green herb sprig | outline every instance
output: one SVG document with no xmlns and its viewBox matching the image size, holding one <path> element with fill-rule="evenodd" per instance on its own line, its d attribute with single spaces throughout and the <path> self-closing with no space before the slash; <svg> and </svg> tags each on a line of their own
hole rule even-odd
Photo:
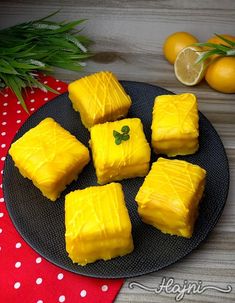
<svg viewBox="0 0 235 303">
<path fill-rule="evenodd" d="M 214 55 L 227 56 L 235 56 L 235 42 L 223 37 L 223 36 L 216 34 L 214 35 L 216 36 L 226 43 L 227 43 L 227 45 L 223 44 L 209 43 L 208 42 L 202 43 L 196 43 L 194 44 L 195 46 L 206 47 L 209 49 L 207 50 L 202 52 L 198 58 L 196 62 L 196 63 L 200 63 L 206 60 L 212 56 Z"/>
<path fill-rule="evenodd" d="M 126 141 L 129 140 L 130 136 L 129 134 L 130 130 L 129 126 L 126 125 L 122 127 L 121 130 L 122 133 L 119 132 L 115 130 L 113 130 L 113 135 L 115 139 L 115 143 L 116 145 L 120 145 L 122 141 Z"/>
<path fill-rule="evenodd" d="M 85 64 L 83 60 L 91 56 L 86 47 L 92 42 L 87 37 L 80 35 L 80 31 L 74 28 L 86 20 L 78 20 L 70 22 L 57 22 L 47 20 L 59 12 L 56 12 L 41 19 L 24 23 L 0 30 L 0 88 L 8 86 L 15 93 L 23 108 L 27 111 L 27 108 L 22 93 L 26 87 L 36 87 L 44 90 L 48 90 L 57 93 L 59 93 L 48 86 L 40 82 L 37 76 L 37 72 L 49 73 L 53 71 L 53 67 L 57 67 L 75 71 L 81 71 Z"/>
</svg>

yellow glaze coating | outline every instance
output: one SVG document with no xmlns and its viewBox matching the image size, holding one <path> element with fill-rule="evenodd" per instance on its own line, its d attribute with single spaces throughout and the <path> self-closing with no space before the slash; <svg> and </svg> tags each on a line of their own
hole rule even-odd
<svg viewBox="0 0 235 303">
<path fill-rule="evenodd" d="M 163 95 L 156 97 L 153 110 L 153 117 L 151 129 L 152 129 L 152 145 L 156 153 L 161 154 L 165 154 L 171 157 L 171 156 L 192 154 L 197 151 L 199 146 L 198 141 L 199 132 L 198 119 L 199 121 L 198 114 L 197 101 L 194 94 L 186 93 L 185 94 L 175 95 Z"/>
<path fill-rule="evenodd" d="M 68 89 L 69 93 L 69 97 L 72 102 L 75 111 L 79 111 L 81 118 L 82 122 L 86 128 L 89 128 L 96 124 L 105 122 L 110 121 L 114 121 L 122 117 L 125 117 L 131 105 L 131 99 L 126 93 L 114 74 L 108 71 L 104 72 L 102 71 L 82 78 L 73 82 L 69 84 Z"/>
<path fill-rule="evenodd" d="M 108 260 L 115 257 L 125 255 L 133 251 L 133 243 L 131 231 L 131 224 L 128 212 L 125 203 L 121 184 L 117 183 L 112 183 L 107 185 L 90 187 L 82 190 L 77 190 L 66 195 L 65 202 L 65 221 L 66 231 L 65 235 L 66 245 L 66 249 L 73 262 L 82 265 L 94 262 L 100 259 Z"/>
<path fill-rule="evenodd" d="M 112 122 L 107 122 L 103 124 L 97 124 L 90 129 L 91 140 L 90 141 L 90 146 L 92 150 L 92 155 L 99 185 L 100 184 L 104 184 L 112 181 L 144 176 L 149 172 L 150 152 L 150 148 L 143 131 L 143 127 L 140 119 L 136 118 L 130 118 Z M 130 135 L 130 139 L 126 141 L 122 141 L 120 145 L 115 145 L 115 139 L 113 135 L 113 129 L 121 133 L 121 130 L 124 125 L 129 126 L 130 130 L 129 135 Z"/>
<path fill-rule="evenodd" d="M 21 174 L 25 177 L 33 181 L 34 185 L 41 190 L 42 194 L 50 200 L 55 201 L 68 184 L 75 180 L 86 164 L 89 162 L 90 158 L 88 149 L 72 135 L 51 118 L 46 118 L 35 127 L 31 129 L 15 142 L 11 146 L 9 152 Z"/>
<path fill-rule="evenodd" d="M 198 205 L 202 197 L 205 185 L 206 171 L 197 165 L 194 165 L 182 160 L 172 160 L 160 158 L 153 165 L 143 184 L 137 193 L 136 200 L 138 204 L 138 212 L 145 223 L 150 224 L 159 229 L 164 233 L 186 237 L 188 238 L 192 236 L 195 221 L 198 215 Z"/>
</svg>

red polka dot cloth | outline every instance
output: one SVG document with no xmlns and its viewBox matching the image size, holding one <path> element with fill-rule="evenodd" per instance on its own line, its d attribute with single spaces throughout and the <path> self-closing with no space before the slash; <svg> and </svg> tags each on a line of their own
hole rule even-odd
<svg viewBox="0 0 235 303">
<path fill-rule="evenodd" d="M 97 279 L 81 276 L 62 269 L 50 263 L 39 255 L 23 240 L 14 227 L 8 214 L 4 201 L 2 186 L 2 180 L 4 161 L 12 140 L 18 129 L 25 121 L 29 116 L 22 108 L 16 97 L 8 88 L 0 92 L 0 159 L 0 168 L 1 172 L 0 179 L 0 262 L 0 303 L 55 303 L 59 302 L 72 303 L 84 302 L 85 303 L 108 303 L 113 302 L 123 283 L 121 279 L 114 280 L 102 279 Z M 38 89 L 27 90 L 26 103 L 31 115 L 41 106 L 55 97 L 55 94 L 50 92 L 44 92 Z M 42 76 L 41 81 L 52 87 L 60 93 L 67 92 L 67 84 L 50 77 Z"/>
</svg>

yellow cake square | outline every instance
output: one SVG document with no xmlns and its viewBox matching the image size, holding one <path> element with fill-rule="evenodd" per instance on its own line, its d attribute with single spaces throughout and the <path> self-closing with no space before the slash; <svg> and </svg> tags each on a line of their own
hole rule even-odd
<svg viewBox="0 0 235 303">
<path fill-rule="evenodd" d="M 195 221 L 198 215 L 198 206 L 203 194 L 205 186 L 206 172 L 204 169 L 197 165 L 192 164 L 182 160 L 172 160 L 160 158 L 153 165 L 143 184 L 137 194 L 136 199 L 138 206 L 138 212 L 144 222 L 150 224 L 159 229 L 164 233 L 186 237 L 188 238 L 192 236 Z"/>
<path fill-rule="evenodd" d="M 90 141 L 90 146 L 92 151 L 92 155 L 98 181 L 99 184 L 104 184 L 112 181 L 126 179 L 126 178 L 141 177 L 146 175 L 149 169 L 150 155 L 150 148 L 145 136 L 143 129 L 143 126 L 140 119 L 136 118 L 130 118 L 112 122 L 107 122 L 103 124 L 97 124 L 90 129 L 91 140 Z M 127 135 L 127 140 L 121 140 L 121 142 L 116 141 L 115 133 L 119 133 L 121 135 Z M 127 134 L 122 132 L 123 127 L 129 129 Z"/>
<path fill-rule="evenodd" d="M 82 122 L 86 128 L 89 128 L 96 124 L 105 122 L 110 121 L 114 121 L 122 117 L 126 116 L 131 105 L 131 100 L 129 96 L 128 96 L 116 77 L 112 72 L 104 71 L 95 73 L 75 81 L 69 84 L 68 89 L 69 93 L 69 97 L 72 103 L 74 109 L 80 113 L 81 118 Z"/>
<path fill-rule="evenodd" d="M 42 121 L 35 127 L 26 132 L 22 137 L 12 144 L 9 153 L 13 159 L 15 165 L 23 176 L 31 180 L 37 188 L 41 191 L 44 196 L 53 201 L 54 201 L 59 197 L 61 192 L 65 189 L 66 185 L 77 179 L 78 175 L 89 161 L 90 160 L 89 151 L 85 146 L 66 130 L 59 125 L 54 119 L 48 117 Z"/>
<path fill-rule="evenodd" d="M 77 190 L 66 195 L 65 202 L 65 221 L 66 231 L 65 235 L 66 249 L 73 262 L 82 265 L 94 262 L 99 259 L 108 260 L 115 257 L 125 255 L 133 251 L 133 243 L 131 231 L 131 224 L 128 212 L 125 203 L 121 184 L 114 183 L 102 186 L 94 186 L 81 190 Z"/>
<path fill-rule="evenodd" d="M 199 133 L 197 100 L 194 94 L 186 93 L 185 94 L 175 95 L 163 95 L 156 97 L 153 110 L 153 117 L 151 129 L 152 129 L 152 145 L 155 152 L 159 154 L 165 154 L 171 157 L 171 156 L 192 154 L 197 151 L 199 146 L 198 139 Z"/>
</svg>

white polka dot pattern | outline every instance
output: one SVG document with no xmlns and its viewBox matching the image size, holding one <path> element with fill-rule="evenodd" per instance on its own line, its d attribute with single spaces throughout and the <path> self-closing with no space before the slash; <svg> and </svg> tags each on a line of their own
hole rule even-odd
<svg viewBox="0 0 235 303">
<path fill-rule="evenodd" d="M 59 298 L 59 302 L 62 302 L 60 303 L 65 302 L 65 296 L 63 295 L 62 294 Z"/>
<path fill-rule="evenodd" d="M 24 242 L 13 226 L 6 209 L 6 204 L 2 192 L 2 184 L 3 166 L 6 159 L 6 154 L 10 146 L 12 139 L 19 128 L 29 116 L 22 108 L 20 102 L 8 88 L 0 96 L 1 129 L 0 134 L 0 172 L 1 170 L 0 179 L 0 259 L 7 260 L 5 276 L 10 276 L 1 287 L 6 288 L 8 294 L 12 293 L 12 298 L 27 297 L 27 302 L 38 303 L 64 303 L 84 302 L 89 303 L 94 302 L 94 293 L 97 298 L 97 301 L 111 303 L 114 296 L 112 298 L 107 291 L 111 286 L 112 282 L 108 285 L 104 284 L 100 284 L 100 280 L 91 279 L 73 274 L 63 270 L 51 264 L 36 253 Z M 35 89 L 29 89 L 26 95 L 26 105 L 31 116 L 38 108 L 53 98 L 58 95 L 49 92 L 45 92 Z M 41 81 L 45 84 L 50 86 L 60 93 L 67 91 L 67 84 L 47 76 Z M 71 284 L 79 291 L 71 292 Z M 8 302 L 16 302 L 16 300 L 9 298 Z"/>
<path fill-rule="evenodd" d="M 57 276 L 58 281 L 59 280 L 62 280 L 64 276 L 63 273 L 59 273 Z"/>
<path fill-rule="evenodd" d="M 15 263 L 15 268 L 20 268 L 21 266 L 21 261 L 20 263 L 19 261 Z"/>
<path fill-rule="evenodd" d="M 101 290 L 104 292 L 108 291 L 108 286 L 106 285 L 102 285 Z"/>
<path fill-rule="evenodd" d="M 42 277 L 41 279 L 40 277 L 36 279 L 36 284 L 39 285 L 41 284 L 43 280 L 42 281 Z"/>
<path fill-rule="evenodd" d="M 82 290 L 80 293 L 81 298 L 82 297 L 86 297 L 87 293 L 87 291 L 86 290 Z"/>
<path fill-rule="evenodd" d="M 15 290 L 16 289 L 19 289 L 21 285 L 21 283 L 20 282 L 16 282 L 14 285 Z"/>
<path fill-rule="evenodd" d="M 42 258 L 41 257 L 37 257 L 36 260 L 37 265 L 38 264 L 42 262 Z"/>
</svg>

